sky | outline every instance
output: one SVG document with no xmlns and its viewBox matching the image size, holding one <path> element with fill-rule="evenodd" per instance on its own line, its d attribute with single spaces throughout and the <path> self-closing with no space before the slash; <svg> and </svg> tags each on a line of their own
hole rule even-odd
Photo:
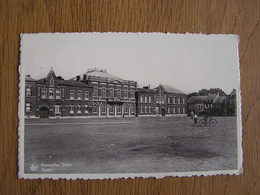
<svg viewBox="0 0 260 195">
<path fill-rule="evenodd" d="M 214 35 L 192 34 L 150 33 L 41 33 L 39 34 L 22 34 L 21 39 L 21 73 L 25 75 L 31 75 L 32 78 L 38 79 L 46 77 L 52 66 L 56 75 L 68 79 L 84 73 L 89 69 L 93 68 L 106 69 L 108 73 L 126 80 L 133 80 L 137 81 L 139 85 L 151 85 L 151 87 L 157 87 L 160 83 L 169 85 L 186 93 L 197 92 L 201 89 L 220 88 L 227 93 L 231 92 L 233 88 L 239 89 L 239 65 L 238 48 L 239 38 L 235 35 Z"/>
</svg>

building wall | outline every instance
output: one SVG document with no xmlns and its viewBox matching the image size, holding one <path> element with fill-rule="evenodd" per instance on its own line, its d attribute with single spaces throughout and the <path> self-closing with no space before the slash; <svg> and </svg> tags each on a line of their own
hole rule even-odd
<svg viewBox="0 0 260 195">
<path fill-rule="evenodd" d="M 26 88 L 25 101 L 27 106 L 25 112 L 26 117 L 36 117 L 40 118 L 57 117 L 119 117 L 168 115 L 181 114 L 186 114 L 186 95 L 182 94 L 174 94 L 161 91 L 151 90 L 137 90 L 137 84 L 135 81 L 117 80 L 109 80 L 109 79 L 92 76 L 77 77 L 77 80 L 69 80 L 65 81 L 55 76 L 55 72 L 51 71 L 46 78 L 35 81 L 26 81 Z M 26 89 L 30 87 L 30 91 Z"/>
</svg>

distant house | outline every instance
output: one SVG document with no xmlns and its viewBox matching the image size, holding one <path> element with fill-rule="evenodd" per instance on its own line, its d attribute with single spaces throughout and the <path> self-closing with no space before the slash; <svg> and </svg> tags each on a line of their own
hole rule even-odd
<svg viewBox="0 0 260 195">
<path fill-rule="evenodd" d="M 192 111 L 197 113 L 199 115 L 203 115 L 207 113 L 211 115 L 218 116 L 235 115 L 236 111 L 236 93 L 234 89 L 229 96 L 220 96 L 217 94 L 210 94 L 206 96 L 191 96 L 187 101 L 187 113 L 189 117 Z"/>
</svg>

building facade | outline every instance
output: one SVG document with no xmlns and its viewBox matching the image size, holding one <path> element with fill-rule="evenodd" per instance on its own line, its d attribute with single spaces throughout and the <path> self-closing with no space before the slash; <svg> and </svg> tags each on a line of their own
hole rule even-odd
<svg viewBox="0 0 260 195">
<path fill-rule="evenodd" d="M 109 74 L 106 70 L 96 69 L 90 69 L 85 73 L 68 80 L 64 80 L 61 76 L 56 76 L 53 70 L 50 71 L 46 78 L 36 80 L 27 75 L 25 81 L 25 117 L 48 118 L 55 118 L 60 117 L 64 118 L 69 117 L 123 117 L 146 116 L 168 116 L 186 114 L 186 94 L 171 87 L 163 85 L 160 85 L 152 90 L 149 87 L 137 88 L 137 81 L 125 80 Z"/>
<path fill-rule="evenodd" d="M 148 87 L 141 88 L 137 89 L 136 94 L 137 116 L 159 116 L 157 115 L 166 116 L 174 116 L 186 114 L 186 94 L 170 86 L 164 85 L 159 85 L 159 86 L 153 89 L 151 89 Z"/>
</svg>

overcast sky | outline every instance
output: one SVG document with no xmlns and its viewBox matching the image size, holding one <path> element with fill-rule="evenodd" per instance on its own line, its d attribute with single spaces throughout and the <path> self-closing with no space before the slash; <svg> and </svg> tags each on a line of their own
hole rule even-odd
<svg viewBox="0 0 260 195">
<path fill-rule="evenodd" d="M 151 84 L 151 86 L 156 86 L 160 83 L 170 85 L 186 93 L 194 92 L 204 88 L 221 88 L 227 93 L 231 92 L 233 88 L 238 88 L 239 63 L 238 54 L 238 37 L 234 35 L 220 35 L 180 34 L 146 33 L 73 33 L 61 34 L 63 33 L 49 34 L 42 33 L 40 34 L 29 34 L 23 35 L 22 42 L 22 50 L 21 59 L 22 71 L 25 75 L 29 74 L 36 79 L 46 77 L 52 66 L 57 76 L 62 76 L 66 79 L 85 73 L 87 69 L 94 68 L 106 69 L 108 73 L 112 74 L 123 79 L 136 81 L 140 84 Z"/>
</svg>

